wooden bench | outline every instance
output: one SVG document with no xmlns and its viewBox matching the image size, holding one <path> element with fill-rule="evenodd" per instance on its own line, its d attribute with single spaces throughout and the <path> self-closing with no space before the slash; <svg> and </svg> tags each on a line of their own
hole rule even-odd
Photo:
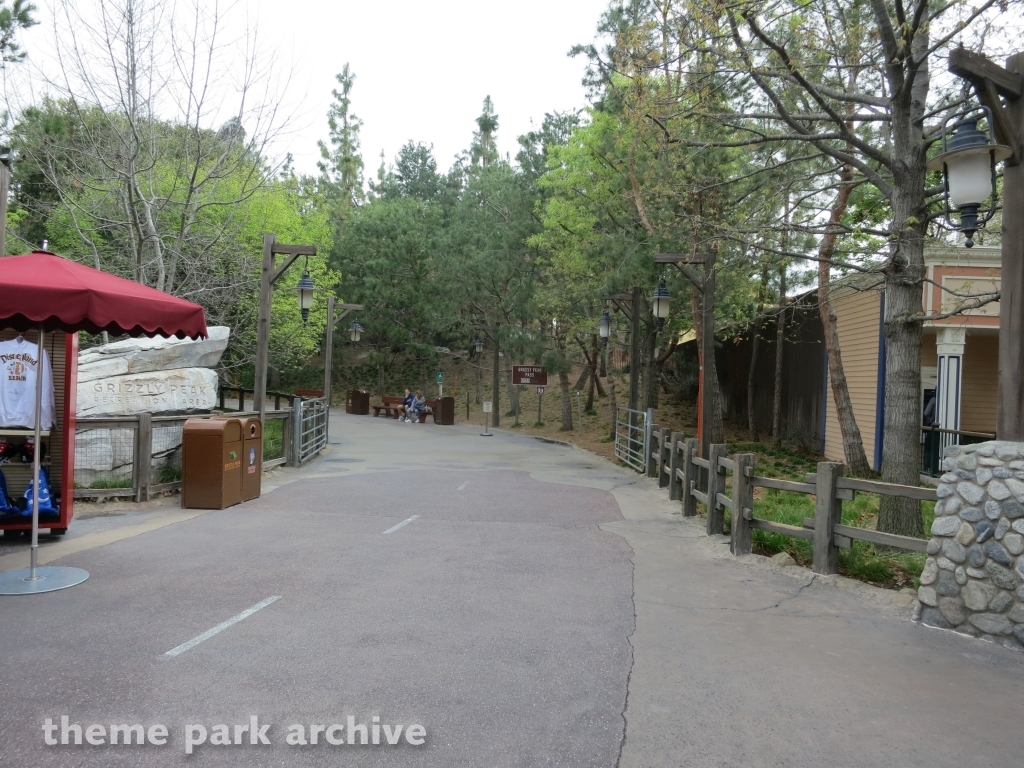
<svg viewBox="0 0 1024 768">
<path fill-rule="evenodd" d="M 386 416 L 396 419 L 400 417 L 401 413 L 400 409 L 402 405 L 404 398 L 400 396 L 382 396 L 382 404 L 370 404 L 374 412 L 374 417 L 379 417 L 381 411 L 384 411 Z M 435 424 L 437 421 L 437 400 L 425 400 L 426 410 L 419 414 L 419 423 L 425 423 L 427 415 L 434 415 Z"/>
</svg>

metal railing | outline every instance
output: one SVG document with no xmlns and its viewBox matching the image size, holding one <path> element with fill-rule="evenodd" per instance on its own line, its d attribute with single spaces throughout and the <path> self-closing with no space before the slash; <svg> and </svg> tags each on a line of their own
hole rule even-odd
<svg viewBox="0 0 1024 768">
<path fill-rule="evenodd" d="M 293 421 L 295 431 L 295 444 L 297 448 L 293 453 L 297 466 L 302 464 L 314 457 L 328 444 L 328 406 L 324 397 L 305 399 L 295 398 L 293 410 L 299 417 Z"/>
<path fill-rule="evenodd" d="M 619 407 L 616 411 L 616 428 L 614 448 L 615 457 L 638 472 L 647 472 L 650 451 L 653 409 L 642 411 Z"/>
<path fill-rule="evenodd" d="M 995 434 L 946 429 L 938 427 L 921 426 L 921 473 L 933 477 L 939 477 L 942 473 L 941 462 L 944 449 L 952 445 L 963 445 L 974 444 L 997 439 Z"/>
<path fill-rule="evenodd" d="M 146 413 L 120 417 L 81 417 L 76 421 L 76 481 L 92 487 L 75 487 L 74 498 L 121 498 L 147 501 L 156 493 L 181 489 L 181 485 L 180 474 L 181 429 L 188 418 L 210 418 L 221 415 L 258 416 L 255 411 L 227 411 L 223 413 L 159 416 Z M 282 465 L 299 466 L 316 456 L 327 444 L 328 409 L 324 398 L 306 399 L 291 397 L 291 407 L 266 411 L 263 427 L 263 471 Z"/>
</svg>

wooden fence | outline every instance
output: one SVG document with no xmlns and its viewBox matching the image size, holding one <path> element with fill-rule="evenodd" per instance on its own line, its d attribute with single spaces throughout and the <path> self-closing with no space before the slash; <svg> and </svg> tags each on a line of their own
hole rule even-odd
<svg viewBox="0 0 1024 768">
<path fill-rule="evenodd" d="M 133 430 L 132 453 L 131 486 L 120 488 L 74 488 L 74 498 L 126 498 L 138 501 L 147 501 L 156 493 L 180 489 L 182 481 L 152 482 L 153 429 L 180 427 L 190 418 L 210 418 L 221 414 L 200 414 L 189 416 L 153 416 L 147 412 L 132 416 L 118 417 L 84 417 L 76 420 L 76 434 L 94 430 Z M 282 456 L 265 456 L 262 465 L 263 471 L 284 464 L 298 464 L 299 447 L 294 445 L 295 431 L 292 427 L 292 409 L 275 409 L 266 413 L 267 421 L 282 420 Z M 255 412 L 232 412 L 227 415 L 236 416 L 257 416 Z"/>
<path fill-rule="evenodd" d="M 694 517 L 697 513 L 697 501 L 706 506 L 706 528 L 708 535 L 724 534 L 726 509 L 731 516 L 730 549 L 734 555 L 750 554 L 752 550 L 752 531 L 756 529 L 808 540 L 813 543 L 813 572 L 821 574 L 838 574 L 839 548 L 851 548 L 853 539 L 916 552 L 926 552 L 927 540 L 885 533 L 842 524 L 842 503 L 853 500 L 857 491 L 927 501 L 937 501 L 935 489 L 843 477 L 844 465 L 832 462 L 820 462 L 815 473 L 806 474 L 805 483 L 756 475 L 754 453 L 726 455 L 726 445 L 712 444 L 707 458 L 698 457 L 698 440 L 654 425 L 652 429 L 651 449 L 647 458 L 647 475 L 658 480 L 659 487 L 667 487 L 670 500 L 681 500 L 683 517 Z M 756 518 L 754 490 L 759 487 L 815 496 L 815 517 L 804 519 L 802 527 Z"/>
</svg>

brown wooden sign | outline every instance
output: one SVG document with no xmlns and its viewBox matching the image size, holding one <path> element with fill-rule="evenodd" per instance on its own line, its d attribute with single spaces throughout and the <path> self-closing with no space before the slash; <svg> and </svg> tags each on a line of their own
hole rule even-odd
<svg viewBox="0 0 1024 768">
<path fill-rule="evenodd" d="M 512 383 L 515 385 L 547 385 L 547 373 L 545 368 L 540 366 L 512 365 Z"/>
</svg>

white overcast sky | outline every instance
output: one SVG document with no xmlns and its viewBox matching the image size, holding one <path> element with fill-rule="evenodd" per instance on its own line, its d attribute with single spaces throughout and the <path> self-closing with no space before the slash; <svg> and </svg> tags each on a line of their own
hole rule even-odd
<svg viewBox="0 0 1024 768">
<path fill-rule="evenodd" d="M 574 44 L 593 42 L 597 23 L 609 0 L 454 0 L 370 2 L 307 0 L 271 3 L 264 0 L 241 0 L 230 10 L 234 31 L 243 36 L 246 24 L 256 22 L 264 46 L 276 51 L 278 65 L 292 71 L 286 98 L 292 115 L 290 133 L 274 142 L 274 154 L 292 153 L 298 171 L 313 173 L 319 157 L 316 142 L 327 137 L 326 114 L 337 74 L 347 61 L 356 75 L 352 109 L 363 122 L 361 141 L 367 176 L 373 178 L 382 149 L 389 164 L 402 144 L 411 139 L 433 145 L 440 170 L 447 170 L 458 152 L 468 147 L 485 96 L 491 95 L 499 120 L 498 143 L 501 154 L 517 152 L 516 137 L 539 124 L 546 112 L 584 107 L 586 97 L 581 83 L 586 61 L 566 55 Z M 53 22 L 48 1 L 39 2 L 41 23 L 23 38 L 33 69 L 52 71 Z M 27 100 L 38 98 L 44 89 L 35 81 Z"/>
</svg>

